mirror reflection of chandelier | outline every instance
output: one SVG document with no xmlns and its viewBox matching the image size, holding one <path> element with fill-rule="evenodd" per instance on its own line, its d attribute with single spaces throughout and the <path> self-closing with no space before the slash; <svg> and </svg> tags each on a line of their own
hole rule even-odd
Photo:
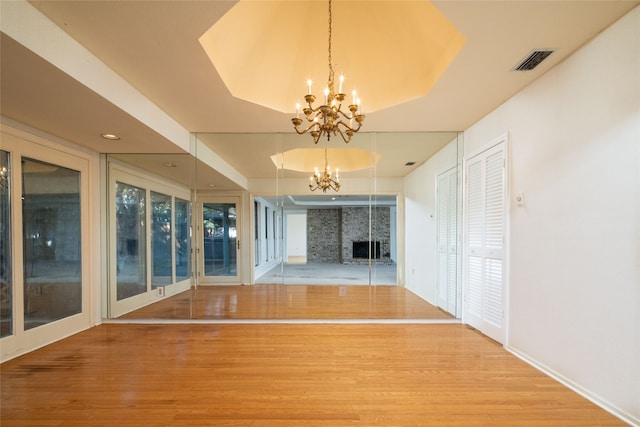
<svg viewBox="0 0 640 427">
<path fill-rule="evenodd" d="M 343 88 L 344 76 L 340 76 L 337 94 L 334 85 L 334 71 L 332 61 L 331 43 L 332 29 L 332 1 L 329 1 L 328 59 L 329 71 L 328 84 L 324 91 L 324 103 L 316 108 L 312 107 L 317 97 L 311 93 L 312 81 L 307 80 L 308 92 L 304 98 L 307 105 L 301 110 L 309 124 L 304 130 L 300 128 L 303 122 L 300 116 L 300 104 L 296 104 L 296 117 L 291 119 L 297 134 L 304 134 L 308 132 L 312 137 L 315 145 L 324 134 L 329 141 L 332 135 L 340 135 L 345 143 L 349 142 L 354 133 L 358 132 L 365 118 L 360 109 L 360 100 L 355 89 L 352 93 L 351 103 L 348 107 L 349 111 L 345 113 L 341 107 L 346 98 Z"/>
<path fill-rule="evenodd" d="M 325 147 L 325 165 L 324 169 L 321 174 L 317 167 L 315 169 L 315 173 L 310 177 L 310 181 L 309 187 L 311 191 L 315 191 L 319 189 L 326 193 L 330 189 L 337 192 L 340 188 L 339 175 L 339 171 L 340 170 L 336 169 L 335 178 L 332 177 L 332 172 L 330 167 L 328 163 L 327 154 L 327 150 Z"/>
</svg>

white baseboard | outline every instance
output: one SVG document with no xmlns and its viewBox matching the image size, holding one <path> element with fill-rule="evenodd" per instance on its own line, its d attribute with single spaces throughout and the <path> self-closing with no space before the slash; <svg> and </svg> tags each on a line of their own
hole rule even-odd
<svg viewBox="0 0 640 427">
<path fill-rule="evenodd" d="M 534 359 L 516 349 L 505 346 L 505 349 L 520 359 L 569 388 L 580 395 L 618 418 L 634 427 L 640 427 L 640 419 L 618 408 L 610 402 L 594 394 L 588 390 L 545 365 L 538 362 Z"/>
</svg>

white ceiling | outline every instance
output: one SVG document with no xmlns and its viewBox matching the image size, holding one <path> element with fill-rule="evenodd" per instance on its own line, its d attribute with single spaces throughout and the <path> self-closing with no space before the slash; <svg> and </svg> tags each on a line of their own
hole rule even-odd
<svg viewBox="0 0 640 427">
<path fill-rule="evenodd" d="M 197 40 L 236 2 L 203 0 L 191 1 L 35 1 L 31 4 L 189 132 L 221 134 L 214 137 L 202 137 L 216 153 L 248 178 L 272 176 L 271 148 L 287 145 L 293 136 L 289 115 L 232 97 Z M 565 58 L 639 3 L 633 1 L 435 1 L 435 5 L 467 39 L 466 44 L 427 96 L 367 115 L 362 131 L 375 134 L 375 149 L 384 157 L 378 175 L 403 176 L 413 169 L 403 166 L 408 161 L 424 162 L 452 135 L 439 132 L 465 130 Z M 4 34 L 1 39 L 1 115 L 103 153 L 184 153 L 163 133 L 128 113 L 123 105 L 116 105 Z M 511 69 L 533 49 L 552 48 L 557 50 L 533 72 L 515 72 Z M 108 143 L 98 137 L 105 130 L 122 135 L 120 142 Z M 363 142 L 351 141 L 354 146 L 360 144 L 371 147 L 372 135 L 357 135 Z M 313 146 L 310 136 L 295 136 L 298 146 Z M 384 51 L 369 64 L 372 71 L 386 59 Z M 393 91 L 393 81 L 389 83 L 379 91 Z M 0 1 L 1 8 L 10 2 Z"/>
</svg>

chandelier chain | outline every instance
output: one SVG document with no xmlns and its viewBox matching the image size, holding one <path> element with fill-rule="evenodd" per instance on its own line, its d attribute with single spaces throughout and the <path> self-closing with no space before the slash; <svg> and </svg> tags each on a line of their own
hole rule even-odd
<svg viewBox="0 0 640 427">
<path fill-rule="evenodd" d="M 328 83 L 330 91 L 333 92 L 334 86 L 334 71 L 332 63 L 332 0 L 329 0 L 329 5 L 328 28 L 328 56 L 329 74 Z"/>
</svg>

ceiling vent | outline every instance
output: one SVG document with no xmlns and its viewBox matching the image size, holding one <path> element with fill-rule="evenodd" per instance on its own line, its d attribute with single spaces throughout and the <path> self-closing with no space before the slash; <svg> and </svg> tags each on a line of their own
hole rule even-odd
<svg viewBox="0 0 640 427">
<path fill-rule="evenodd" d="M 533 51 L 517 65 L 512 69 L 515 71 L 529 71 L 534 69 L 543 61 L 555 51 L 550 49 L 546 49 L 544 50 L 535 50 Z"/>
</svg>

